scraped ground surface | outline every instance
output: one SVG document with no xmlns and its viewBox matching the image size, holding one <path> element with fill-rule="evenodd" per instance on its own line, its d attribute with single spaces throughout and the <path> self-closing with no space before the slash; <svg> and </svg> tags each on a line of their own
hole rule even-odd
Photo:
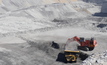
<svg viewBox="0 0 107 65">
<path fill-rule="evenodd" d="M 101 6 L 93 4 L 94 3 L 88 3 L 78 0 L 36 0 L 38 1 L 32 0 L 0 0 L 0 65 L 70 65 L 72 64 L 70 63 L 65 63 L 56 61 L 57 57 L 58 59 L 58 54 L 64 50 L 64 45 L 65 45 L 68 38 L 71 38 L 75 36 L 89 38 L 93 37 L 97 40 L 98 44 L 98 46 L 92 51 L 86 52 L 84 53 L 88 53 L 90 56 L 89 58 L 82 62 L 83 61 L 78 61 L 77 63 L 73 63 L 72 65 L 89 65 L 87 64 L 95 65 L 99 65 L 101 64 L 106 65 L 107 43 L 107 17 L 102 17 L 92 16 L 92 15 L 101 11 Z M 60 48 L 58 49 L 51 47 L 52 41 L 54 41 L 59 44 Z M 93 62 L 91 61 L 94 57 L 95 59 Z M 104 59 L 103 60 L 103 61 L 100 60 Z"/>
</svg>

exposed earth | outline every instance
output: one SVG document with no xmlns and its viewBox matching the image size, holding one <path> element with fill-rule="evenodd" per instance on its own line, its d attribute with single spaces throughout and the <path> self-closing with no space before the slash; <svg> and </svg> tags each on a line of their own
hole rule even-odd
<svg viewBox="0 0 107 65">
<path fill-rule="evenodd" d="M 106 13 L 103 13 L 104 5 L 102 9 L 101 3 L 106 2 L 106 0 L 102 0 L 101 2 L 96 0 L 92 1 L 92 0 L 48 0 L 23 0 L 0 0 L 0 65 L 102 65 L 100 64 L 105 65 L 107 64 L 107 40 L 107 20 Z M 76 63 L 67 63 L 56 61 L 58 57 L 58 54 L 63 51 L 64 45 L 65 45 L 68 38 L 71 38 L 75 36 L 89 38 L 93 37 L 96 39 L 98 44 L 93 51 L 90 51 L 84 52 L 90 55 L 89 56 L 86 60 L 82 61 L 80 60 Z M 53 48 L 51 45 L 53 40 L 55 42 L 61 47 L 59 49 Z"/>
</svg>

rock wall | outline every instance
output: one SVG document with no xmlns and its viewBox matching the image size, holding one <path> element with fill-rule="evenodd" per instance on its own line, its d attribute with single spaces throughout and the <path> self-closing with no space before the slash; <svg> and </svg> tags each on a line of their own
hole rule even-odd
<svg viewBox="0 0 107 65">
<path fill-rule="evenodd" d="M 33 6 L 39 6 L 49 4 L 55 3 L 53 4 L 58 3 L 65 3 L 74 2 L 78 0 L 35 0 L 37 1 L 33 0 L 0 0 L 0 14 L 2 14 L 6 12 L 13 11 L 21 9 L 26 8 Z"/>
<path fill-rule="evenodd" d="M 97 5 L 101 6 L 101 13 L 107 13 L 107 0 L 82 0 L 85 2 L 91 3 L 95 3 Z"/>
<path fill-rule="evenodd" d="M 102 13 L 107 13 L 107 2 L 103 3 L 101 10 Z"/>
</svg>

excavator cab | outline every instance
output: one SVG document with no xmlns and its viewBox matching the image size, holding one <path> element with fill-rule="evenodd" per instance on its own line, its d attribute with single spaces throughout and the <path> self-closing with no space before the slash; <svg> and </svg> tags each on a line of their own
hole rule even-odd
<svg viewBox="0 0 107 65">
<path fill-rule="evenodd" d="M 81 45 L 77 48 L 84 50 L 85 51 L 92 51 L 95 47 L 97 44 L 96 40 L 93 38 L 88 39 L 84 39 L 85 40 L 83 41 L 81 43 L 81 39 L 84 40 L 82 39 L 84 38 L 80 38 L 79 42 L 80 44 Z"/>
</svg>

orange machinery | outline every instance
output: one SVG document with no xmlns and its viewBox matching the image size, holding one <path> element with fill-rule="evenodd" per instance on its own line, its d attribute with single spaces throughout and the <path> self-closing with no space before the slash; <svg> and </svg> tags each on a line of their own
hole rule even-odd
<svg viewBox="0 0 107 65">
<path fill-rule="evenodd" d="M 67 40 L 70 41 L 72 44 L 73 41 L 77 41 L 80 45 L 79 44 L 78 49 L 86 51 L 90 50 L 91 51 L 94 49 L 97 44 L 97 41 L 95 40 L 93 39 L 95 38 L 85 39 L 82 37 L 78 38 L 80 37 L 74 36 L 76 37 L 70 38 Z"/>
</svg>

